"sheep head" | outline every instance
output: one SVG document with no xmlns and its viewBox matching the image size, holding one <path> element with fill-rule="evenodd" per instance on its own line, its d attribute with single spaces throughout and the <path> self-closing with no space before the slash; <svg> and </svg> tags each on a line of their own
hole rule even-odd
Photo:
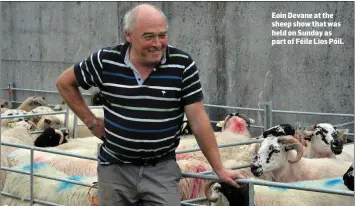
<svg viewBox="0 0 355 206">
<path fill-rule="evenodd" d="M 344 141 L 343 140 L 343 136 L 342 132 L 332 125 L 328 123 L 317 123 L 319 124 L 312 125 L 307 128 L 304 130 L 297 131 L 297 137 L 311 142 L 312 151 L 313 150 L 317 153 L 333 153 L 336 155 L 338 155 L 342 153 Z"/>
<path fill-rule="evenodd" d="M 295 135 L 295 129 L 289 124 L 279 124 L 264 131 L 262 135 L 263 138 L 267 138 L 270 135 L 275 137 L 289 135 Z"/>
<path fill-rule="evenodd" d="M 277 137 L 270 135 L 261 143 L 260 148 L 257 153 L 254 157 L 251 163 L 251 170 L 253 174 L 257 177 L 261 176 L 264 173 L 273 171 L 287 166 L 288 162 L 292 164 L 298 162 L 302 158 L 303 152 L 303 148 L 301 144 L 297 139 L 292 136 L 283 136 Z M 288 159 L 288 155 L 292 150 L 296 150 L 297 154 L 294 160 Z"/>
<path fill-rule="evenodd" d="M 66 137 L 68 134 L 69 133 L 64 133 L 61 131 L 50 127 L 46 129 L 45 129 L 41 135 L 37 137 L 34 143 L 35 146 L 38 147 L 52 147 L 57 146 L 61 144 L 66 143 L 68 142 L 66 138 Z"/>
<path fill-rule="evenodd" d="M 237 113 L 234 113 L 227 115 L 225 119 L 221 130 L 224 131 L 229 131 L 236 134 L 240 134 L 244 133 L 248 136 L 250 137 L 251 136 L 249 131 L 248 128 L 250 127 L 250 123 L 251 121 L 248 117 L 243 114 Z"/>
<path fill-rule="evenodd" d="M 8 101 L 6 100 L 0 99 L 0 108 L 10 108 L 10 105 Z"/>
<path fill-rule="evenodd" d="M 37 107 L 42 106 L 46 106 L 47 104 L 45 100 L 45 97 L 39 96 L 30 96 L 32 97 L 28 97 L 18 108 L 19 109 L 27 111 L 27 112 L 32 110 Z"/>
</svg>

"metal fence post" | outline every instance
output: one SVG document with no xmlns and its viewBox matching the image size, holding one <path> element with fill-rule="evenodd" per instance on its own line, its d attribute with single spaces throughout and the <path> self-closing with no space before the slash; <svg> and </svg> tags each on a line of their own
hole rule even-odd
<svg viewBox="0 0 355 206">
<path fill-rule="evenodd" d="M 11 90 L 12 92 L 11 87 L 11 83 L 9 83 L 8 86 L 9 100 L 9 101 L 11 104 L 12 107 L 12 97 Z"/>
<path fill-rule="evenodd" d="M 254 206 L 254 193 L 255 195 L 254 190 L 254 184 L 252 183 L 248 183 L 249 185 L 249 206 Z"/>
<path fill-rule="evenodd" d="M 32 206 L 34 202 L 34 186 L 33 184 L 34 180 L 33 173 L 34 167 L 33 163 L 34 159 L 34 150 L 32 149 L 30 149 L 30 155 L 31 161 L 30 159 L 31 164 L 30 171 L 30 206 Z"/>
</svg>

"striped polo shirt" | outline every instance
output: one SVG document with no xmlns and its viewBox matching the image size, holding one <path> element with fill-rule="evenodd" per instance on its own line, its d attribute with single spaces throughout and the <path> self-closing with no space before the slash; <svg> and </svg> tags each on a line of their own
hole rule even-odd
<svg viewBox="0 0 355 206">
<path fill-rule="evenodd" d="M 98 87 L 107 101 L 104 104 L 105 139 L 100 149 L 98 157 L 101 164 L 124 163 L 142 163 L 174 156 L 180 139 L 180 129 L 184 115 L 184 106 L 202 100 L 203 96 L 198 70 L 194 61 L 188 53 L 169 45 L 161 61 L 144 81 L 129 59 L 129 52 L 130 44 L 127 42 L 116 46 L 98 50 L 82 61 L 75 64 L 74 69 L 75 75 L 80 86 L 85 90 L 91 87 Z"/>
</svg>

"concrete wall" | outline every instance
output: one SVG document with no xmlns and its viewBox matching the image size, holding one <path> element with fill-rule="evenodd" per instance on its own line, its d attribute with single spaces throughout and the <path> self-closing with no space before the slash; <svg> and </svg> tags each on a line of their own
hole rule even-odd
<svg viewBox="0 0 355 206">
<path fill-rule="evenodd" d="M 155 2 L 166 14 L 169 21 L 169 44 L 179 47 L 190 53 L 198 65 L 205 94 L 205 103 L 257 108 L 262 101 L 273 101 L 273 109 L 324 112 L 354 113 L 354 2 Z M 2 2 L 2 28 L 1 88 L 6 87 L 9 82 L 21 88 L 56 90 L 55 79 L 64 70 L 75 62 L 81 60 L 97 49 L 124 41 L 122 30 L 122 19 L 125 12 L 138 3 L 134 2 Z M 333 21 L 341 21 L 341 27 L 332 29 L 334 37 L 341 37 L 345 45 L 281 45 L 271 46 L 271 22 L 277 20 L 271 18 L 271 12 L 316 13 L 330 12 L 335 15 Z M 285 122 L 293 123 L 299 121 L 307 122 L 328 121 L 335 124 L 353 120 L 353 118 L 342 118 L 296 115 L 274 114 L 274 124 Z M 211 119 L 222 119 L 226 113 L 234 110 L 208 109 Z M 256 120 L 258 125 L 263 124 L 261 113 L 245 112 Z M 28 92 L 16 92 L 15 99 L 20 101 L 33 94 Z M 57 96 L 47 95 L 52 103 L 60 102 Z M 0 98 L 8 98 L 7 92 L 0 92 Z"/>
</svg>

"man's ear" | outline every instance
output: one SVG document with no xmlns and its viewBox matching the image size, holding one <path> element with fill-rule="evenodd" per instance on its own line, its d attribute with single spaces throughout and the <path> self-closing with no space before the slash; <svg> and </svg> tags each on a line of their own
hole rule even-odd
<svg viewBox="0 0 355 206">
<path fill-rule="evenodd" d="M 132 33 L 127 31 L 125 31 L 125 36 L 126 40 L 130 43 L 132 42 Z"/>
</svg>

